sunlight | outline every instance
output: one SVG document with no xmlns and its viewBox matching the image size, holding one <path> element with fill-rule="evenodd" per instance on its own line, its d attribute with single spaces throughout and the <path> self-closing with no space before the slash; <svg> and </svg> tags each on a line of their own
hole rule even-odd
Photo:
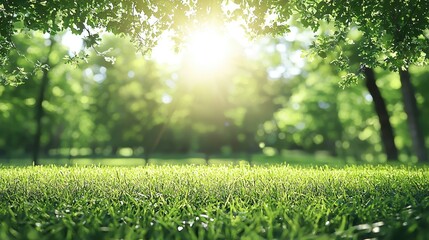
<svg viewBox="0 0 429 240">
<path fill-rule="evenodd" d="M 83 46 L 83 41 L 81 36 L 78 36 L 73 34 L 69 31 L 67 31 L 62 37 L 61 41 L 63 45 L 64 45 L 68 48 L 69 54 L 74 55 L 78 52 L 82 50 Z"/>
<path fill-rule="evenodd" d="M 175 32 L 167 32 L 163 34 L 154 48 L 150 57 L 157 62 L 175 68 L 183 68 L 188 75 L 199 76 L 207 74 L 211 76 L 215 73 L 223 72 L 231 67 L 234 57 L 239 49 L 243 49 L 252 45 L 247 37 L 244 30 L 239 22 L 233 22 L 221 26 L 215 25 L 210 25 L 204 24 L 202 27 L 190 29 L 181 40 L 180 46 L 176 49 L 177 42 L 174 41 L 175 36 Z M 197 78 L 200 79 L 208 79 L 206 78 Z"/>
<path fill-rule="evenodd" d="M 181 60 L 180 55 L 181 54 L 176 53 L 174 49 L 176 44 L 172 39 L 170 32 L 165 32 L 161 37 L 157 44 L 153 49 L 150 57 L 158 63 L 170 66 L 177 66 L 179 65 Z"/>
<path fill-rule="evenodd" d="M 217 31 L 213 28 L 206 28 L 194 32 L 189 35 L 189 40 L 186 47 L 186 58 L 192 65 L 195 68 L 199 71 L 211 71 L 218 70 L 226 66 L 228 58 L 231 57 L 229 53 L 231 49 L 226 35 L 221 32 Z"/>
</svg>

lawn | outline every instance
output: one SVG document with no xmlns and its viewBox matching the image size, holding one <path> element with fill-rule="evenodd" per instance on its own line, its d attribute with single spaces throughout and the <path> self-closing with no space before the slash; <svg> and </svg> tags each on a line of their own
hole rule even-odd
<svg viewBox="0 0 429 240">
<path fill-rule="evenodd" d="M 88 156 L 78 156 L 70 158 L 59 155 L 54 157 L 43 157 L 39 160 L 42 165 L 85 166 L 91 165 L 110 166 L 126 166 L 130 167 L 146 165 L 208 165 L 203 154 L 192 154 L 188 155 L 180 154 L 155 154 L 147 163 L 142 156 L 122 157 L 124 156 L 102 156 L 98 157 Z M 208 162 L 209 165 L 254 165 L 263 166 L 281 164 L 285 164 L 297 166 L 323 166 L 328 165 L 334 167 L 342 167 L 349 163 L 358 164 L 359 162 L 337 158 L 323 154 L 310 155 L 297 151 L 286 151 L 280 155 L 268 156 L 264 154 L 253 154 L 250 163 L 247 154 L 228 155 L 226 156 L 212 156 Z M 13 157 L 11 158 L 0 158 L 0 165 L 7 166 L 33 166 L 32 161 L 30 157 Z"/>
<path fill-rule="evenodd" d="M 167 165 L 163 166 L 151 165 L 142 167 L 84 166 L 0 167 L 0 239 L 219 239 L 364 239 L 368 238 L 391 239 L 425 239 L 429 234 L 429 168 L 423 167 L 373 166 L 317 167 L 288 166 L 283 164 L 262 166 L 235 165 L 223 166 Z"/>
</svg>

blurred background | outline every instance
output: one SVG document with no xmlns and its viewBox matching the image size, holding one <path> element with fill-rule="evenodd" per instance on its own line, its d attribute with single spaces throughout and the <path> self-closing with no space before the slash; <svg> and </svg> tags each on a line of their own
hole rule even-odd
<svg viewBox="0 0 429 240">
<path fill-rule="evenodd" d="M 95 162 L 100 158 L 146 160 L 173 159 L 177 162 L 193 159 L 200 161 L 238 159 L 260 163 L 267 161 L 286 161 L 304 156 L 332 161 L 373 163 L 387 161 L 386 151 L 380 132 L 381 126 L 372 95 L 363 77 L 356 85 L 344 89 L 339 86 L 342 74 L 332 62 L 337 57 L 328 53 L 323 58 L 307 53 L 313 34 L 293 27 L 286 36 L 245 40 L 234 30 L 222 34 L 200 31 L 190 38 L 188 45 L 179 50 L 166 38 L 149 54 L 141 55 L 128 39 L 104 34 L 100 46 L 83 50 L 85 42 L 78 36 L 67 33 L 55 36 L 35 32 L 19 35 L 14 38 L 18 51 L 11 52 L 9 68 L 35 73 L 20 86 L 0 85 L 0 164 L 24 162 L 31 164 L 31 159 L 43 159 L 50 163 L 70 163 L 79 159 Z M 398 151 L 396 161 L 407 163 L 415 162 L 401 96 L 399 75 L 375 68 L 376 81 L 387 109 L 394 135 L 393 140 Z M 429 119 L 429 68 L 413 67 L 410 70 L 416 91 L 416 97 L 420 110 L 419 117 L 428 143 L 429 126 L 424 119 Z M 47 67 L 42 71 L 33 71 L 37 63 Z M 351 49 L 347 53 L 352 61 L 357 49 Z M 77 64 L 69 63 L 83 55 L 87 55 Z"/>
</svg>

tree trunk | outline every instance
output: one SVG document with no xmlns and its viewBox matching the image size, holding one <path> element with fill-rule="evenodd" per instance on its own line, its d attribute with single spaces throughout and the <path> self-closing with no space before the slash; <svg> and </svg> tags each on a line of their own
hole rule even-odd
<svg viewBox="0 0 429 240">
<path fill-rule="evenodd" d="M 145 151 L 144 154 L 145 165 L 149 165 L 150 157 L 150 152 L 149 151 Z"/>
<path fill-rule="evenodd" d="M 374 104 L 374 108 L 376 112 L 380 124 L 381 138 L 388 161 L 389 160 L 398 160 L 398 151 L 394 141 L 394 132 L 392 127 L 387 109 L 386 104 L 376 83 L 376 79 L 375 74 L 373 69 L 369 68 L 365 68 L 364 72 L 365 76 L 365 80 L 366 86 L 369 92 L 372 97 Z"/>
<path fill-rule="evenodd" d="M 39 156 L 41 143 L 40 143 L 42 131 L 42 120 L 44 113 L 43 106 L 43 102 L 45 98 L 45 94 L 49 81 L 49 75 L 48 77 L 49 70 L 45 68 L 43 68 L 43 73 L 40 87 L 38 96 L 36 101 L 35 108 L 36 133 L 35 133 L 34 137 L 33 158 L 32 156 L 33 165 L 38 165 L 40 164 L 39 160 Z M 51 37 L 51 44 L 48 51 L 46 58 L 45 64 L 50 67 L 49 57 L 52 51 L 54 43 L 54 41 Z"/>
<path fill-rule="evenodd" d="M 111 155 L 116 157 L 118 154 L 119 147 L 115 144 L 112 144 L 111 149 Z"/>
<path fill-rule="evenodd" d="M 400 70 L 399 75 L 400 73 L 401 89 L 403 97 L 404 108 L 407 115 L 407 121 L 410 134 L 412 140 L 413 150 L 417 157 L 419 162 L 427 162 L 427 156 L 423 133 L 420 127 L 418 120 L 418 110 L 417 103 L 413 86 L 411 82 L 411 78 L 408 70 Z"/>
<path fill-rule="evenodd" d="M 207 151 L 204 155 L 204 158 L 207 166 L 209 166 L 210 155 Z"/>
</svg>

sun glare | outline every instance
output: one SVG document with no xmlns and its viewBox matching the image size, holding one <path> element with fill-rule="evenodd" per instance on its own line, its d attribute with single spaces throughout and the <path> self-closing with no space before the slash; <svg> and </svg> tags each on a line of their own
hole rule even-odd
<svg viewBox="0 0 429 240">
<path fill-rule="evenodd" d="M 196 31 L 189 35 L 189 40 L 186 45 L 186 58 L 192 65 L 196 70 L 203 71 L 218 70 L 223 67 L 224 67 L 229 58 L 230 46 L 226 35 L 213 29 L 208 28 Z"/>
<path fill-rule="evenodd" d="M 74 55 L 75 54 L 81 50 L 82 50 L 83 45 L 83 41 L 81 36 L 78 36 L 73 34 L 69 31 L 67 31 L 62 37 L 61 41 L 68 49 L 69 53 Z"/>
</svg>

